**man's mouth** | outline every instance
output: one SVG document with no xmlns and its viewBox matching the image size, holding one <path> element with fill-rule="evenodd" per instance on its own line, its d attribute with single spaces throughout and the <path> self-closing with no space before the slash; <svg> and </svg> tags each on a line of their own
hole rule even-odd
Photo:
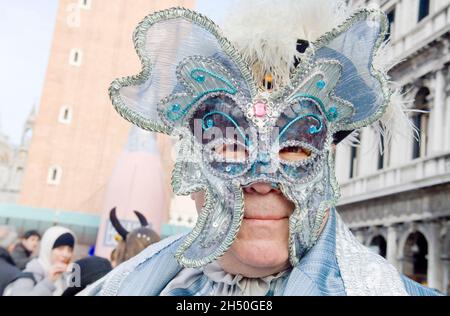
<svg viewBox="0 0 450 316">
<path fill-rule="evenodd" d="M 278 216 L 270 215 L 266 216 L 262 215 L 260 216 L 244 216 L 244 219 L 247 220 L 264 221 L 270 221 L 285 220 L 289 218 L 286 216 Z"/>
</svg>

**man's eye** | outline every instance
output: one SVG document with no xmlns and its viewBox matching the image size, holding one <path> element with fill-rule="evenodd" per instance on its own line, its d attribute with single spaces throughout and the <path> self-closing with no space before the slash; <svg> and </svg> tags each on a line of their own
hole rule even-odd
<svg viewBox="0 0 450 316">
<path fill-rule="evenodd" d="M 279 156 L 282 160 L 289 161 L 299 161 L 307 159 L 311 156 L 312 153 L 311 150 L 298 146 L 289 146 L 291 147 L 286 147 L 280 150 L 279 155 Z"/>
<path fill-rule="evenodd" d="M 215 153 L 216 153 L 226 159 L 233 160 L 239 160 L 248 159 L 249 155 L 248 151 L 244 146 L 237 144 L 223 144 L 216 146 L 214 149 Z"/>
</svg>

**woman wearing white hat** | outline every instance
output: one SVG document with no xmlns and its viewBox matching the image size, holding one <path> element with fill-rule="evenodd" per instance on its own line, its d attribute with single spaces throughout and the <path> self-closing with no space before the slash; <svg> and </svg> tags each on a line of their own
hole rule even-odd
<svg viewBox="0 0 450 316">
<path fill-rule="evenodd" d="M 23 274 L 8 287 L 7 295 L 16 296 L 60 296 L 68 286 L 64 276 L 72 257 L 75 244 L 75 234 L 66 228 L 54 226 L 48 229 L 42 238 L 39 257 L 31 261 L 28 264 Z"/>
</svg>

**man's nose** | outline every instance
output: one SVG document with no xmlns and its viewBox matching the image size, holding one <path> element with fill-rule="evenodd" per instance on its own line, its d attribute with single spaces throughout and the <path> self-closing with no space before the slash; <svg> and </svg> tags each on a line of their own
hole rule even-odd
<svg viewBox="0 0 450 316">
<path fill-rule="evenodd" d="M 255 193 L 264 195 L 272 192 L 274 193 L 278 193 L 280 192 L 277 186 L 274 185 L 270 183 L 262 182 L 258 182 L 250 185 L 246 187 L 244 187 L 244 191 L 247 193 Z"/>
</svg>

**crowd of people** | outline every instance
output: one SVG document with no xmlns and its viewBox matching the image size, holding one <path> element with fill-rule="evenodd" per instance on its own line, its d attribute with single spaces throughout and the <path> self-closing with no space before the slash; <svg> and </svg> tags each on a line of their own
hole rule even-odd
<svg viewBox="0 0 450 316">
<path fill-rule="evenodd" d="M 76 236 L 70 229 L 59 226 L 54 226 L 46 230 L 42 236 L 37 230 L 26 231 L 20 238 L 14 227 L 10 226 L 0 226 L 0 296 L 74 296 L 85 288 L 110 272 L 114 267 L 135 256 L 151 244 L 160 240 L 159 236 L 150 228 L 144 216 L 138 212 L 136 212 L 142 226 L 130 232 L 125 230 L 116 216 L 114 208 L 111 212 L 111 221 L 118 233 L 117 238 L 117 247 L 113 250 L 109 259 L 92 255 L 74 261 L 74 252 L 77 243 Z"/>
</svg>

